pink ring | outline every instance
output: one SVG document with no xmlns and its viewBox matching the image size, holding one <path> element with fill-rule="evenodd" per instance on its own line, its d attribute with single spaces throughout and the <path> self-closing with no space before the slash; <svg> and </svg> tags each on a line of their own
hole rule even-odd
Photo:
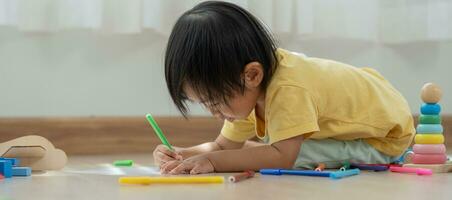
<svg viewBox="0 0 452 200">
<path fill-rule="evenodd" d="M 413 147 L 413 151 L 417 154 L 445 154 L 446 152 L 446 148 L 444 144 L 415 144 Z"/>
<path fill-rule="evenodd" d="M 447 158 L 446 154 L 415 154 L 412 161 L 415 164 L 442 164 L 446 162 Z"/>
</svg>

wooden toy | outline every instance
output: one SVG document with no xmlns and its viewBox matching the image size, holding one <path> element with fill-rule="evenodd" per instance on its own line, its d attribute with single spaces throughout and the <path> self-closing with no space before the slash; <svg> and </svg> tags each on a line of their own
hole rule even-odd
<svg viewBox="0 0 452 200">
<path fill-rule="evenodd" d="M 19 166 L 24 166 L 31 167 L 32 170 L 56 170 L 60 169 L 64 167 L 67 161 L 67 157 L 64 151 L 55 148 L 52 143 L 43 137 L 34 135 L 30 135 L 14 139 L 6 142 L 0 143 L 0 157 L 11 158 L 19 158 L 21 162 Z"/>
<path fill-rule="evenodd" d="M 30 176 L 31 174 L 31 168 L 29 167 L 12 167 L 12 175 L 15 176 Z"/>
<path fill-rule="evenodd" d="M 416 129 L 415 144 L 412 152 L 409 157 L 406 156 L 404 168 L 405 171 L 407 167 L 409 172 L 414 172 L 415 168 L 425 168 L 435 172 L 444 172 L 448 171 L 448 166 L 451 164 L 444 163 L 447 161 L 446 148 L 444 144 L 443 128 L 441 124 L 441 115 L 440 117 L 441 107 L 438 103 L 441 99 L 442 95 L 441 89 L 435 83 L 426 83 L 421 90 L 421 98 L 424 103 L 421 107 L 421 114 L 419 119 L 419 123 Z"/>
<path fill-rule="evenodd" d="M 18 166 L 20 162 L 18 159 L 14 158 L 6 158 L 0 157 L 0 160 L 7 160 L 11 161 L 13 167 L 14 166 Z"/>
<path fill-rule="evenodd" d="M 439 86 L 433 83 L 426 83 L 421 90 L 421 98 L 424 102 L 429 103 L 435 103 L 439 102 L 442 96 L 442 91 Z"/>
<path fill-rule="evenodd" d="M 1 174 L 6 178 L 11 178 L 12 176 L 12 165 L 11 161 L 7 160 L 0 160 L 0 174 Z"/>
<path fill-rule="evenodd" d="M 452 172 L 452 161 L 449 161 L 444 164 L 413 164 L 411 163 L 402 165 L 405 167 L 416 168 L 420 168 L 431 169 L 433 173 L 443 173 Z"/>
</svg>

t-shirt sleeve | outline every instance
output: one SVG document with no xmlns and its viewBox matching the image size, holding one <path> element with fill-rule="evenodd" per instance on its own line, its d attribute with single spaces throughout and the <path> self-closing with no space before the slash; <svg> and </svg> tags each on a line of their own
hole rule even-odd
<svg viewBox="0 0 452 200">
<path fill-rule="evenodd" d="M 267 132 L 270 144 L 300 135 L 311 133 L 319 131 L 318 118 L 318 109 L 313 97 L 305 88 L 294 86 L 282 86 L 276 90 L 272 96 L 268 105 L 267 120 Z M 311 134 L 304 136 L 309 137 Z"/>
<path fill-rule="evenodd" d="M 235 120 L 232 122 L 225 120 L 221 131 L 221 135 L 232 141 L 237 142 L 244 142 L 249 139 L 253 138 L 255 135 L 255 129 L 254 110 L 247 119 L 241 120 Z"/>
</svg>

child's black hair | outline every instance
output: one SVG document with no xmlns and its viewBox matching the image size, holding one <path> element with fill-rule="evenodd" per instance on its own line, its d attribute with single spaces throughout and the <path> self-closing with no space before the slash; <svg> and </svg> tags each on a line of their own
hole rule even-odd
<svg viewBox="0 0 452 200">
<path fill-rule="evenodd" d="M 183 88 L 187 83 L 199 97 L 203 97 L 202 101 L 212 105 L 227 103 L 227 99 L 232 96 L 234 91 L 238 91 L 243 94 L 245 87 L 241 75 L 246 64 L 255 61 L 260 63 L 264 70 L 264 77 L 260 88 L 265 89 L 277 64 L 276 49 L 276 44 L 271 34 L 261 22 L 246 10 L 232 3 L 212 1 L 208 1 L 199 4 L 187 11 L 179 18 L 174 26 L 167 45 L 165 57 L 165 76 L 170 95 L 180 112 L 186 117 L 188 111 L 186 100 L 188 100 Z"/>
</svg>

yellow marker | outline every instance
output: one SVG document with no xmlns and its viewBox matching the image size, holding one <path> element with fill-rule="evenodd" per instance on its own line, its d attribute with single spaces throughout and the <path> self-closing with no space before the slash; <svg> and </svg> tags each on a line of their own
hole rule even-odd
<svg viewBox="0 0 452 200">
<path fill-rule="evenodd" d="M 444 143 L 444 138 L 443 134 L 416 134 L 415 139 L 415 143 L 418 144 L 440 144 Z"/>
<path fill-rule="evenodd" d="M 224 177 L 222 176 L 205 176 L 203 177 L 199 176 L 196 176 L 192 177 L 120 177 L 119 179 L 119 183 L 124 184 L 141 184 L 145 185 L 154 184 L 191 184 L 196 183 L 194 184 L 201 183 L 224 183 Z"/>
</svg>

